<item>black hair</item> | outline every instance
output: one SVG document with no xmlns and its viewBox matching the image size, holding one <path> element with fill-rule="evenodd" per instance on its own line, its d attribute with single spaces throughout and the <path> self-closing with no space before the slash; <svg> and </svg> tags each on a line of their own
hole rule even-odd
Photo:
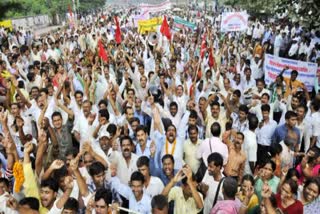
<svg viewBox="0 0 320 214">
<path fill-rule="evenodd" d="M 305 188 L 311 184 L 315 184 L 318 188 L 318 196 L 320 192 L 320 178 L 318 177 L 312 177 L 314 178 L 310 178 L 306 180 L 304 184 L 304 188 Z"/>
<path fill-rule="evenodd" d="M 181 182 L 183 185 L 187 185 L 187 181 L 188 179 L 189 178 L 185 177 L 181 180 Z M 191 180 L 194 181 L 196 181 L 196 175 L 192 172 Z"/>
<path fill-rule="evenodd" d="M 275 171 L 276 167 L 276 165 L 274 161 L 270 159 L 266 159 L 268 160 L 263 161 L 261 165 L 261 168 L 268 164 L 272 164 L 271 165 L 273 172 Z"/>
<path fill-rule="evenodd" d="M 299 179 L 300 177 L 300 175 L 298 171 L 294 168 L 290 168 L 287 173 L 285 179 L 286 180 L 288 180 L 295 176 Z"/>
<path fill-rule="evenodd" d="M 133 145 L 133 142 L 130 136 L 124 136 L 120 138 L 120 144 L 122 147 L 123 141 L 128 140 L 129 140 L 131 145 Z"/>
<path fill-rule="evenodd" d="M 248 118 L 249 122 L 249 129 L 251 130 L 255 130 L 258 126 L 259 122 L 258 118 L 254 115 L 250 115 Z"/>
<path fill-rule="evenodd" d="M 130 182 L 135 181 L 141 181 L 142 185 L 143 184 L 145 180 L 143 174 L 141 172 L 137 171 L 133 172 L 131 175 Z"/>
<path fill-rule="evenodd" d="M 238 90 L 236 90 L 232 93 L 237 96 L 239 99 L 241 96 L 241 91 L 237 89 Z"/>
<path fill-rule="evenodd" d="M 244 139 L 244 134 L 242 132 L 238 132 L 235 134 L 240 135 L 241 135 L 243 141 Z"/>
<path fill-rule="evenodd" d="M 53 120 L 54 117 L 59 116 L 62 120 L 62 116 L 60 112 L 56 111 L 52 113 L 51 119 Z"/>
<path fill-rule="evenodd" d="M 270 112 L 270 108 L 271 109 L 269 104 L 264 104 L 261 106 L 261 110 L 262 112 L 265 111 Z"/>
<path fill-rule="evenodd" d="M 249 174 L 247 174 L 243 176 L 242 179 L 241 183 L 243 183 L 245 181 L 250 181 L 253 187 L 255 184 L 255 182 L 253 176 Z"/>
<path fill-rule="evenodd" d="M 284 186 L 284 184 L 288 184 L 290 186 L 291 192 L 295 195 L 296 195 L 298 190 L 298 186 L 297 182 L 292 179 L 288 179 L 290 180 L 285 180 L 283 184 Z"/>
<path fill-rule="evenodd" d="M 77 90 L 74 92 L 74 96 L 77 96 L 75 95 L 80 94 L 83 98 L 83 92 L 79 90 Z"/>
<path fill-rule="evenodd" d="M 68 149 L 66 152 L 66 156 L 65 154 L 66 157 L 70 155 L 71 155 L 75 158 L 77 156 L 78 152 L 79 151 L 75 148 L 71 148 L 73 149 Z"/>
<path fill-rule="evenodd" d="M 189 125 L 188 128 L 188 134 L 189 132 L 189 135 L 192 130 L 196 130 L 197 134 L 198 132 L 198 127 L 195 125 Z"/>
<path fill-rule="evenodd" d="M 162 211 L 163 210 L 169 206 L 167 198 L 163 195 L 159 194 L 161 195 L 156 195 L 152 198 L 151 203 L 152 210 L 153 209 L 157 209 Z"/>
<path fill-rule="evenodd" d="M 100 106 L 101 104 L 105 104 L 103 105 L 108 106 L 108 101 L 103 99 L 99 101 L 98 106 Z"/>
<path fill-rule="evenodd" d="M 285 115 L 285 119 L 288 120 L 292 118 L 293 117 L 297 117 L 297 114 L 293 111 L 287 111 Z"/>
<path fill-rule="evenodd" d="M 137 167 L 147 166 L 149 169 L 149 162 L 150 162 L 148 157 L 146 156 L 143 156 L 139 157 L 136 163 Z"/>
<path fill-rule="evenodd" d="M 238 190 L 238 184 L 236 180 L 234 178 L 230 177 L 226 177 L 223 182 L 223 191 L 224 195 L 226 195 L 228 199 L 234 199 Z"/>
<path fill-rule="evenodd" d="M 79 208 L 79 204 L 77 200 L 75 198 L 71 197 L 70 198 L 69 197 L 64 205 L 64 209 L 63 207 L 64 211 L 65 209 L 72 210 L 77 212 Z"/>
<path fill-rule="evenodd" d="M 104 165 L 100 162 L 96 161 L 97 162 L 93 162 L 89 167 L 89 173 L 91 177 L 92 175 L 92 177 L 99 174 L 103 172 L 105 172 L 106 169 Z"/>
<path fill-rule="evenodd" d="M 296 70 L 292 70 L 291 75 L 295 75 L 298 76 L 298 72 Z"/>
<path fill-rule="evenodd" d="M 58 192 L 59 186 L 56 180 L 54 179 L 50 178 L 46 180 L 44 180 L 42 181 L 40 187 L 43 188 L 47 187 L 55 192 Z"/>
<path fill-rule="evenodd" d="M 26 198 L 22 198 L 19 202 L 19 205 L 26 205 L 30 207 L 30 209 L 37 211 L 39 211 L 40 205 L 39 200 L 37 198 L 33 197 L 24 197 Z"/>
<path fill-rule="evenodd" d="M 112 123 L 108 125 L 107 130 L 110 134 L 110 135 L 114 136 L 112 135 L 116 134 L 117 128 L 118 127 L 114 124 Z"/>
<path fill-rule="evenodd" d="M 210 131 L 211 129 L 211 134 L 215 137 L 219 137 L 221 132 L 221 127 L 219 123 L 218 122 L 214 122 L 211 126 Z"/>
<path fill-rule="evenodd" d="M 268 97 L 268 100 L 270 100 L 270 95 L 267 93 L 263 93 L 261 97 L 266 96 Z"/>
<path fill-rule="evenodd" d="M 172 107 L 176 107 L 178 110 L 178 104 L 174 101 L 173 100 L 170 104 L 170 109 Z"/>
<path fill-rule="evenodd" d="M 99 112 L 100 117 L 103 117 L 107 119 L 105 120 L 109 120 L 109 113 L 107 109 L 100 109 Z"/>
<path fill-rule="evenodd" d="M 59 182 L 59 179 L 63 178 L 68 175 L 68 171 L 66 166 L 65 165 L 63 166 L 59 169 L 56 169 L 54 170 L 52 175 L 54 179 L 58 180 Z"/>
<path fill-rule="evenodd" d="M 190 113 L 189 118 L 198 119 L 198 115 L 196 111 L 195 110 L 191 110 Z"/>
<path fill-rule="evenodd" d="M 247 106 L 245 105 L 240 105 L 239 107 L 239 111 L 245 112 L 246 116 L 248 114 L 249 110 Z"/>
<path fill-rule="evenodd" d="M 0 178 L 0 183 L 4 183 L 7 188 L 9 188 L 10 184 L 9 180 L 5 178 Z"/>
<path fill-rule="evenodd" d="M 108 189 L 102 188 L 100 188 L 96 191 L 94 199 L 96 201 L 98 201 L 102 199 L 104 200 L 107 206 L 112 203 L 112 192 Z"/>
<path fill-rule="evenodd" d="M 213 153 L 212 153 L 208 156 L 207 160 L 208 164 L 212 162 L 214 162 L 214 165 L 217 167 L 222 167 L 223 165 L 223 158 L 221 154 L 216 152 Z"/>
<path fill-rule="evenodd" d="M 162 158 L 162 160 L 161 158 L 162 164 L 166 159 L 170 159 L 174 165 L 175 161 L 173 155 L 169 154 L 165 154 Z"/>
<path fill-rule="evenodd" d="M 136 129 L 136 133 L 139 133 L 137 132 L 142 131 L 146 134 L 147 134 L 147 130 L 145 126 L 143 125 L 139 125 Z"/>
<path fill-rule="evenodd" d="M 216 106 L 218 106 L 220 109 L 220 103 L 218 101 L 214 101 L 210 103 L 210 105 L 211 107 Z"/>
</svg>

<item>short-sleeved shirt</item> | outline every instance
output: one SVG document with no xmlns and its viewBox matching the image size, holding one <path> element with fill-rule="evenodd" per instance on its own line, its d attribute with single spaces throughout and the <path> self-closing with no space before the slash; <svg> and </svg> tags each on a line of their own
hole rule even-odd
<svg viewBox="0 0 320 214">
<path fill-rule="evenodd" d="M 183 194 L 183 191 L 181 187 L 173 187 L 170 191 L 168 195 L 168 201 L 174 201 L 175 203 L 174 210 L 174 214 L 186 213 L 191 214 L 196 214 L 202 210 L 200 209 L 198 209 L 195 201 L 193 197 L 190 197 L 186 200 Z M 201 200 L 203 200 L 202 196 L 200 193 Z"/>
</svg>

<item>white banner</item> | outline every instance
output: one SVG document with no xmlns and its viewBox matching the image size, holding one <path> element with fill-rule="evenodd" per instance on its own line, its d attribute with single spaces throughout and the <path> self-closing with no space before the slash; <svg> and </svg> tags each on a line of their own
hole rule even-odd
<svg viewBox="0 0 320 214">
<path fill-rule="evenodd" d="M 243 31 L 247 29 L 248 25 L 248 14 L 245 12 L 226 12 L 222 14 L 221 25 L 221 31 L 224 32 L 239 31 Z"/>
<path fill-rule="evenodd" d="M 162 11 L 171 9 L 171 3 L 170 1 L 166 1 L 158 4 L 142 4 L 138 7 L 142 10 L 140 11 L 147 11 L 151 13 L 160 12 Z"/>
<path fill-rule="evenodd" d="M 284 72 L 283 77 L 291 78 L 290 77 L 292 69 L 298 71 L 298 75 L 297 79 L 306 85 L 308 89 L 308 91 L 312 91 L 313 88 L 315 83 L 316 77 L 317 68 L 317 64 L 313 63 L 295 60 L 284 58 L 277 57 L 269 54 L 265 54 L 264 67 L 265 77 L 265 81 L 267 85 L 268 85 L 275 81 L 276 78 L 281 72 L 284 68 L 288 67 L 289 69 Z"/>
</svg>

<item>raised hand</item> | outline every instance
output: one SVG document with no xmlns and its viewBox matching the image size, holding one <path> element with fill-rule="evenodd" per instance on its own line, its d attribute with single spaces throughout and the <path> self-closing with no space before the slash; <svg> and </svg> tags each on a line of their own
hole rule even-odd
<svg viewBox="0 0 320 214">
<path fill-rule="evenodd" d="M 54 170 L 56 170 L 62 168 L 64 166 L 64 162 L 61 160 L 54 160 L 50 167 Z"/>
<path fill-rule="evenodd" d="M 152 141 L 150 145 L 150 156 L 153 157 L 155 156 L 156 152 L 156 145 L 154 141 Z"/>
<path fill-rule="evenodd" d="M 25 154 L 29 154 L 30 156 L 30 154 L 33 150 L 33 146 L 32 142 L 29 142 L 25 144 L 24 147 L 24 152 Z"/>
<path fill-rule="evenodd" d="M 192 171 L 189 165 L 185 165 L 182 169 L 184 175 L 186 176 L 189 181 L 192 181 Z"/>
<path fill-rule="evenodd" d="M 175 175 L 173 179 L 174 183 L 178 183 L 179 182 L 184 178 L 187 176 L 183 173 L 182 168 L 181 171 L 180 169 L 176 175 Z"/>
<path fill-rule="evenodd" d="M 66 189 L 72 190 L 74 185 L 73 186 L 74 182 L 73 184 L 73 178 L 71 176 L 67 176 L 64 178 L 64 182 Z"/>
</svg>

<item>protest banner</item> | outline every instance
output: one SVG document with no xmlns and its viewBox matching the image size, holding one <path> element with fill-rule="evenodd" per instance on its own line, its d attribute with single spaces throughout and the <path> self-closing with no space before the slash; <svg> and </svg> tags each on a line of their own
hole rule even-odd
<svg viewBox="0 0 320 214">
<path fill-rule="evenodd" d="M 154 13 L 163 11 L 171 9 L 171 3 L 170 1 L 166 1 L 158 4 L 142 4 L 139 6 L 142 12 L 143 11 L 149 11 L 150 13 Z"/>
<path fill-rule="evenodd" d="M 188 28 L 192 30 L 195 30 L 196 26 L 196 24 L 189 22 L 177 16 L 175 16 L 174 19 L 174 23 L 173 30 L 178 31 L 185 28 Z"/>
<path fill-rule="evenodd" d="M 223 32 L 242 31 L 246 30 L 248 26 L 248 14 L 245 12 L 226 12 L 222 14 L 221 23 L 221 31 Z"/>
<path fill-rule="evenodd" d="M 0 27 L 9 28 L 11 31 L 13 26 L 12 25 L 12 20 L 3 20 L 5 21 L 0 21 Z"/>
<path fill-rule="evenodd" d="M 146 20 L 150 19 L 150 16 L 148 11 L 144 11 L 144 12 L 138 15 L 133 16 L 133 21 L 132 19 L 134 27 L 138 27 L 138 21 L 142 20 Z"/>
<path fill-rule="evenodd" d="M 276 78 L 281 72 L 284 68 L 288 67 L 289 69 L 284 72 L 283 77 L 291 78 L 290 77 L 292 69 L 298 71 L 298 75 L 297 79 L 306 85 L 308 89 L 308 91 L 312 91 L 313 87 L 314 87 L 317 69 L 317 64 L 313 63 L 295 60 L 284 58 L 277 57 L 269 54 L 265 54 L 264 66 L 263 66 L 265 74 L 265 81 L 267 85 L 268 85 L 275 81 Z"/>
<path fill-rule="evenodd" d="M 163 20 L 162 17 L 157 17 L 146 20 L 139 20 L 138 23 L 138 31 L 139 33 L 152 32 L 156 32 L 158 27 L 159 26 L 161 25 Z"/>
</svg>

